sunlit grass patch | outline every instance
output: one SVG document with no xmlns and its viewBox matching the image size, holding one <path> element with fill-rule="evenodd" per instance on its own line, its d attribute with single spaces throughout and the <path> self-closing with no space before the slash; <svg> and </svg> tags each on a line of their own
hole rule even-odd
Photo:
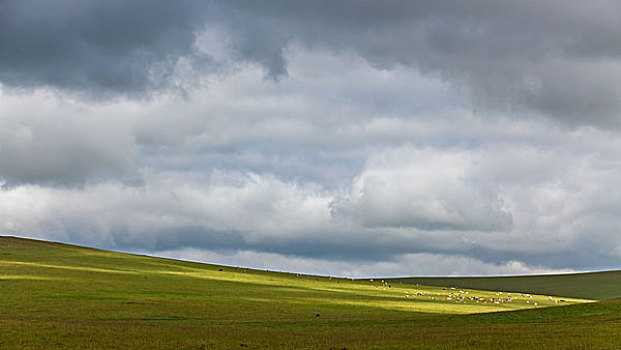
<svg viewBox="0 0 621 350">
<path fill-rule="evenodd" d="M 58 281 L 67 280 L 67 278 L 57 277 L 48 276 L 32 275 L 16 275 L 0 274 L 0 281 L 7 280 L 17 280 L 48 281 Z"/>
<path fill-rule="evenodd" d="M 98 268 L 94 267 L 82 266 L 74 266 L 55 264 L 49 264 L 29 262 L 20 261 L 16 261 L 0 260 L 0 265 L 19 265 L 35 267 L 40 268 L 57 269 L 72 270 L 76 271 L 97 272 L 109 273 L 130 274 L 135 274 L 138 272 L 121 270 Z"/>
</svg>

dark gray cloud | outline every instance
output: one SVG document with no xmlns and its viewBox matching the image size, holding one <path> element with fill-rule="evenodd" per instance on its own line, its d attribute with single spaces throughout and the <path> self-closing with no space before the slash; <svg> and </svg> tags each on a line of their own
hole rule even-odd
<svg viewBox="0 0 621 350">
<path fill-rule="evenodd" d="M 287 68 L 281 52 L 289 43 L 300 43 L 309 47 L 321 47 L 336 51 L 352 50 L 376 66 L 388 68 L 401 64 L 440 76 L 459 88 L 465 88 L 480 107 L 497 109 L 522 108 L 563 120 L 572 124 L 589 124 L 618 127 L 620 121 L 618 111 L 621 106 L 621 44 L 615 39 L 621 28 L 621 22 L 616 14 L 621 10 L 619 3 L 614 1 L 597 1 L 586 4 L 580 1 L 471 1 L 466 3 L 451 1 L 392 1 L 384 2 L 364 1 L 340 2 L 326 1 L 300 2 L 274 1 L 269 2 L 235 1 L 222 6 L 244 20 L 230 24 L 230 30 L 236 34 L 238 50 L 248 58 L 263 63 L 274 77 L 285 73 Z"/>
<path fill-rule="evenodd" d="M 204 27 L 208 5 L 203 2 L 188 1 L 184 0 L 173 3 L 165 1 L 112 1 L 100 2 L 63 0 L 54 2 L 34 0 L 21 1 L 3 0 L 0 4 L 0 81 L 6 87 L 27 88 L 46 86 L 94 94 L 92 96 L 142 92 L 168 87 L 177 62 L 181 56 L 191 56 L 195 47 L 195 33 Z"/>
<path fill-rule="evenodd" d="M 276 79 L 288 75 L 286 52 L 293 44 L 339 52 L 352 51 L 377 67 L 389 69 L 401 64 L 439 77 L 468 94 L 481 110 L 502 110 L 522 109 L 562 120 L 570 124 L 586 124 L 618 128 L 621 103 L 621 45 L 616 38 L 621 28 L 621 22 L 616 15 L 621 9 L 617 1 L 600 0 L 586 4 L 581 1 L 504 1 L 484 0 L 465 3 L 452 1 L 323 1 L 301 2 L 279 1 L 227 1 L 215 2 L 179 1 L 172 5 L 166 1 L 110 2 L 101 3 L 72 1 L 7 1 L 2 2 L 0 37 L 0 82 L 9 87 L 53 86 L 79 92 L 85 90 L 107 95 L 143 92 L 175 85 L 174 74 L 180 60 L 209 61 L 214 57 L 211 48 L 197 45 L 196 34 L 205 29 L 222 30 L 232 60 L 255 62 L 265 67 L 268 75 Z M 197 79 L 197 75 L 189 75 L 188 80 Z"/>
</svg>

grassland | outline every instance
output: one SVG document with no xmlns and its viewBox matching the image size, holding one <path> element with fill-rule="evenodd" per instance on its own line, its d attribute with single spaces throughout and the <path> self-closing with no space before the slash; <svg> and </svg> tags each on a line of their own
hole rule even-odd
<svg viewBox="0 0 621 350">
<path fill-rule="evenodd" d="M 391 279 L 392 283 L 420 284 L 430 286 L 457 286 L 463 288 L 486 290 L 496 290 L 517 291 L 536 294 L 544 294 L 593 299 L 608 299 L 621 296 L 621 270 L 599 272 L 547 275 L 525 276 L 483 277 L 412 277 Z"/>
<path fill-rule="evenodd" d="M 621 348 L 621 299 L 594 302 L 557 293 L 553 297 L 515 292 L 510 294 L 503 288 L 487 291 L 441 286 L 418 286 L 398 281 L 351 280 L 242 269 L 110 252 L 61 244 L 0 236 L 0 349 L 172 349 L 309 348 L 338 349 L 378 348 L 457 348 L 470 349 L 493 348 Z"/>
</svg>

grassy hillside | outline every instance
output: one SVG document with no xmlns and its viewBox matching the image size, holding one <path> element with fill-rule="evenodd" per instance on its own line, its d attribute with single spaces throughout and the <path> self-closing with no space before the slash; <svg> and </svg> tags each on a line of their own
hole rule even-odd
<svg viewBox="0 0 621 350">
<path fill-rule="evenodd" d="M 617 334 L 621 324 L 621 302 L 615 300 L 604 303 L 582 303 L 586 300 L 563 297 L 564 302 L 537 295 L 528 296 L 495 292 L 393 284 L 384 286 L 380 281 L 360 281 L 251 270 L 117 253 L 53 243 L 0 236 L 0 349 L 41 348 L 101 349 L 106 348 L 138 349 L 315 348 L 456 348 L 532 348 L 535 343 L 540 348 L 621 346 Z"/>
<path fill-rule="evenodd" d="M 467 288 L 485 290 L 494 290 L 517 291 L 538 294 L 544 294 L 603 300 L 616 297 L 621 297 L 621 270 L 613 271 L 586 273 L 550 275 L 522 276 L 487 277 L 414 277 L 393 279 L 392 283 L 418 284 L 432 286 L 457 286 L 461 288 Z"/>
</svg>

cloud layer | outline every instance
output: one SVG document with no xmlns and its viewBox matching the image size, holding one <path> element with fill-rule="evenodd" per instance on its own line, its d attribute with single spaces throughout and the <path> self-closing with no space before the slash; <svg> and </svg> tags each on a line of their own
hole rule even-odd
<svg viewBox="0 0 621 350">
<path fill-rule="evenodd" d="M 509 1 L 476 1 L 471 3 L 390 1 L 381 4 L 371 1 L 340 2 L 318 1 L 303 4 L 280 1 L 257 3 L 252 1 L 214 2 L 181 1 L 171 7 L 165 2 L 114 2 L 101 4 L 61 1 L 51 6 L 44 1 L 3 1 L 0 37 L 0 80 L 10 87 L 34 87 L 43 85 L 82 92 L 90 92 L 92 96 L 145 93 L 155 89 L 185 87 L 176 74 L 186 71 L 210 71 L 222 67 L 222 48 L 230 52 L 229 59 L 257 63 L 265 67 L 267 74 L 276 79 L 288 75 L 287 50 L 293 45 L 336 52 L 352 52 L 377 68 L 390 69 L 403 65 L 430 74 L 466 91 L 479 107 L 505 110 L 522 109 L 562 120 L 572 125 L 588 124 L 618 128 L 620 120 L 617 112 L 621 106 L 621 91 L 617 83 L 621 76 L 621 48 L 615 39 L 621 26 L 617 13 L 621 10 L 617 2 L 601 0 L 586 6 L 580 1 L 515 2 Z"/>
<path fill-rule="evenodd" d="M 0 72 L 0 232 L 118 249 L 275 269 L 345 275 L 462 274 L 519 273 L 614 268 L 621 262 L 621 194 L 616 185 L 621 175 L 619 116 L 621 51 L 613 38 L 621 26 L 614 14 L 618 4 L 602 1 L 591 4 L 480 1 L 472 3 L 351 2 L 180 2 L 173 7 L 165 2 L 86 4 L 64 0 L 52 9 L 43 1 L 1 2 L 0 8 Z"/>
</svg>

